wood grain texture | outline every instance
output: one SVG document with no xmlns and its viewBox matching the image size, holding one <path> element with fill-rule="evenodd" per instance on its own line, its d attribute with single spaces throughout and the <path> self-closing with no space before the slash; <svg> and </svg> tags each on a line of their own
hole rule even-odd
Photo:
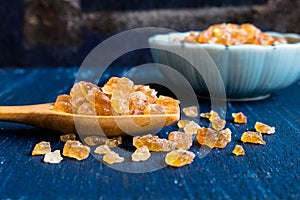
<svg viewBox="0 0 300 200">
<path fill-rule="evenodd" d="M 192 164 L 181 168 L 166 167 L 152 172 L 135 174 L 123 172 L 113 169 L 99 161 L 91 155 L 87 159 L 80 162 L 66 158 L 59 165 L 51 165 L 42 162 L 43 156 L 29 156 L 35 144 L 43 140 L 51 142 L 52 150 L 63 149 L 63 143 L 59 141 L 59 132 L 52 131 L 14 123 L 0 122 L 0 199 L 42 199 L 46 198 L 65 199 L 217 199 L 300 199 L 300 104 L 300 81 L 292 86 L 272 94 L 270 98 L 260 101 L 253 102 L 227 103 L 226 117 L 228 121 L 232 120 L 231 113 L 241 111 L 248 116 L 248 124 L 239 124 L 227 123 L 227 127 L 232 129 L 232 142 L 223 149 L 214 149 L 202 159 L 198 153 L 201 146 L 195 143 L 192 149 L 197 155 Z M 58 94 L 67 93 L 74 82 L 77 68 L 41 68 L 39 69 L 0 69 L 0 105 L 20 105 L 53 102 Z M 247 154 L 241 157 L 236 157 L 230 154 L 236 144 L 241 144 L 239 140 L 243 130 L 253 130 L 256 121 L 261 121 L 276 127 L 276 134 L 263 136 L 267 146 L 242 144 Z M 176 129 L 176 125 L 172 125 L 160 130 L 159 137 L 166 137 L 169 132 Z M 200 112 L 210 111 L 210 102 L 199 100 Z M 121 147 L 129 151 L 133 150 L 130 146 L 132 137 L 124 137 L 124 143 Z M 206 120 L 200 118 L 200 125 L 205 126 L 209 125 Z"/>
</svg>

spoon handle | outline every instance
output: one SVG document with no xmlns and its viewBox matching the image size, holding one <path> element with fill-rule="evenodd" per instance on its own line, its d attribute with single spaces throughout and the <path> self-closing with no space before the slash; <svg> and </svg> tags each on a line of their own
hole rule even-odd
<svg viewBox="0 0 300 200">
<path fill-rule="evenodd" d="M 0 106 L 0 121 L 16 122 L 23 123 L 39 117 L 42 115 L 46 115 L 51 113 L 51 108 L 53 104 L 49 104 L 28 105 L 22 106 Z"/>
<path fill-rule="evenodd" d="M 71 115 L 64 115 L 52 110 L 53 103 L 49 103 L 45 104 L 30 105 L 22 106 L 0 106 L 0 121 L 13 122 L 25 124 L 35 126 L 37 127 L 50 129 L 63 132 L 76 132 L 74 125 L 73 118 Z"/>
</svg>

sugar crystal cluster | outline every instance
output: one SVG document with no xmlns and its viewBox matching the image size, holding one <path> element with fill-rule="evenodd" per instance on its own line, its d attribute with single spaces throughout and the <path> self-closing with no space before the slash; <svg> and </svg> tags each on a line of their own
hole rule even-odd
<svg viewBox="0 0 300 200">
<path fill-rule="evenodd" d="M 183 39 L 181 42 L 196 43 L 209 43 L 213 44 L 234 45 L 247 44 L 268 45 L 272 45 L 276 44 L 287 43 L 287 41 L 283 38 L 277 38 L 279 39 L 273 37 L 269 34 L 265 33 L 258 28 L 252 24 L 247 23 L 239 25 L 230 23 L 225 23 L 221 24 L 212 25 L 205 30 L 199 33 L 198 34 L 194 32 L 190 32 L 190 35 Z"/>
<path fill-rule="evenodd" d="M 82 81 L 75 83 L 70 92 L 70 95 L 64 94 L 58 96 L 54 105 L 54 110 L 70 113 L 85 115 L 112 116 L 110 115 L 126 115 L 171 114 L 178 114 L 180 110 L 179 107 L 179 101 L 169 97 L 161 95 L 157 97 L 157 92 L 148 86 L 136 85 L 130 80 L 124 77 L 111 77 L 103 87 L 99 87 L 93 83 Z"/>
<path fill-rule="evenodd" d="M 157 98 L 157 92 L 148 86 L 136 85 L 130 80 L 126 78 L 113 77 L 101 88 L 91 83 L 80 81 L 73 86 L 69 95 L 62 95 L 58 96 L 54 106 L 54 110 L 70 113 L 89 115 L 139 115 L 162 114 L 180 114 L 179 101 L 169 97 L 161 95 Z M 133 137 L 132 144 L 136 149 L 131 155 L 131 161 L 136 162 L 147 161 L 151 156 L 151 152 L 166 152 L 165 159 L 165 164 L 175 167 L 181 167 L 193 162 L 195 155 L 193 152 L 189 151 L 193 144 L 195 137 L 199 144 L 212 148 L 225 148 L 231 140 L 231 129 L 225 128 L 226 122 L 216 111 L 212 110 L 210 112 L 204 113 L 200 113 L 200 117 L 207 118 L 211 123 L 211 128 L 205 127 L 201 127 L 196 121 L 183 119 L 178 121 L 177 125 L 180 130 L 170 132 L 167 139 L 151 134 Z M 122 144 L 122 137 L 107 138 L 102 136 L 88 136 L 83 139 L 86 146 L 76 140 L 76 135 L 72 134 L 60 135 L 60 140 L 65 142 L 62 155 L 66 157 L 74 158 L 80 161 L 86 159 L 90 153 L 90 146 L 94 149 L 95 154 L 103 155 L 102 160 L 109 165 L 122 162 L 126 159 L 116 152 L 112 150 Z M 266 144 L 261 134 L 271 134 L 275 133 L 275 128 L 260 122 L 256 122 L 254 127 L 256 131 L 247 131 L 242 134 L 241 139 L 242 143 Z M 59 163 L 63 159 L 58 149 L 51 153 L 50 143 L 43 141 L 35 146 L 31 155 L 44 155 L 44 162 L 51 163 Z M 198 109 L 195 105 L 181 109 L 186 117 L 198 117 Z M 241 112 L 236 113 L 232 113 L 233 123 L 243 124 L 247 123 L 247 117 Z M 242 145 L 236 145 L 231 153 L 237 156 L 246 155 Z"/>
</svg>

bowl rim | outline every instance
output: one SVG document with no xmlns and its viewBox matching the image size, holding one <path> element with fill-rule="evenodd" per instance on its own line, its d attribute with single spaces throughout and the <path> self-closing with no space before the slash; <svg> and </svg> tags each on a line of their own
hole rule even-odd
<svg viewBox="0 0 300 200">
<path fill-rule="evenodd" d="M 297 40 L 297 42 L 293 43 L 280 44 L 270 45 L 248 44 L 232 45 L 217 44 L 203 43 L 190 43 L 186 42 L 174 41 L 175 36 L 181 37 L 188 36 L 191 31 L 190 31 L 186 32 L 172 32 L 164 34 L 156 34 L 148 38 L 148 42 L 151 44 L 155 44 L 154 43 L 166 46 L 172 46 L 189 47 L 193 48 L 202 47 L 212 47 L 226 49 L 231 48 L 235 49 L 246 48 L 262 48 L 267 49 L 271 48 L 272 49 L 280 47 L 280 48 L 289 47 L 293 46 L 300 47 L 300 34 L 294 33 L 283 33 L 271 31 L 266 31 L 265 33 L 269 34 L 275 37 L 283 37 L 289 39 Z M 197 34 L 201 32 L 202 31 L 192 31 L 193 32 Z M 166 40 L 162 40 L 162 38 L 166 38 Z"/>
</svg>

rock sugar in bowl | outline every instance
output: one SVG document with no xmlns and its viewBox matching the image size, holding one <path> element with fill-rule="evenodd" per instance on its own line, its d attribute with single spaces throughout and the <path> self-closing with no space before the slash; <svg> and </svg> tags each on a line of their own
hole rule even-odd
<svg viewBox="0 0 300 200">
<path fill-rule="evenodd" d="M 154 61 L 169 66 L 177 70 L 185 76 L 199 96 L 215 98 L 225 98 L 233 100 L 255 100 L 268 97 L 270 93 L 290 85 L 299 79 L 300 75 L 300 35 L 288 33 L 264 32 L 251 24 L 216 24 L 201 32 L 196 31 L 183 33 L 177 32 L 166 34 L 155 35 L 149 38 L 149 42 Z M 168 73 L 164 76 L 170 76 Z"/>
</svg>

